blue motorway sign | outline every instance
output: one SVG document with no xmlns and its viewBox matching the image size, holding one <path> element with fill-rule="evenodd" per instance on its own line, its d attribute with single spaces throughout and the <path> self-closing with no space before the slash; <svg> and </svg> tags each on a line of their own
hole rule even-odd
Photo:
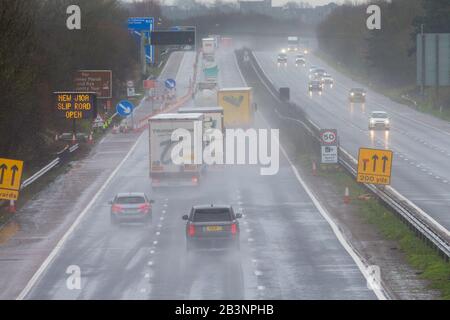
<svg viewBox="0 0 450 320">
<path fill-rule="evenodd" d="M 176 81 L 173 79 L 167 79 L 165 82 L 165 87 L 168 89 L 174 89 L 176 86 Z"/>
<path fill-rule="evenodd" d="M 153 30 L 154 22 L 154 18 L 152 17 L 131 17 L 133 18 L 128 18 L 128 28 L 129 30 L 140 31 L 148 31 Z"/>
<path fill-rule="evenodd" d="M 134 106 L 131 102 L 126 100 L 121 100 L 116 106 L 116 112 L 120 115 L 125 117 L 130 115 L 132 112 L 134 108 Z"/>
</svg>

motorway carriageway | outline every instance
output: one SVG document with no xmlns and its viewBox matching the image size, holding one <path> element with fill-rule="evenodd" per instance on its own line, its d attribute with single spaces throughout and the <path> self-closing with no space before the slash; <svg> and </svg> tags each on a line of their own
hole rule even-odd
<svg viewBox="0 0 450 320">
<path fill-rule="evenodd" d="M 450 216 L 449 212 L 450 204 L 450 127 L 449 123 L 413 110 L 407 106 L 396 103 L 381 95 L 367 89 L 367 100 L 365 104 L 350 104 L 347 99 L 350 88 L 364 86 L 339 73 L 328 65 L 312 55 L 307 55 L 307 67 L 297 67 L 293 64 L 294 54 L 289 54 L 288 67 L 278 67 L 276 62 L 278 51 L 271 50 L 254 52 L 257 60 L 264 71 L 277 88 L 282 87 L 290 87 L 291 99 L 304 109 L 312 121 L 322 128 L 337 129 L 341 146 L 357 158 L 359 148 L 364 147 L 394 150 L 394 159 L 392 171 L 392 186 L 428 214 L 448 231 L 450 227 Z M 326 88 L 321 97 L 316 94 L 310 97 L 307 90 L 308 82 L 308 73 L 310 65 L 315 65 L 326 69 L 335 79 L 334 89 Z M 376 110 L 384 110 L 391 116 L 391 129 L 389 133 L 382 131 L 375 131 L 371 133 L 368 129 L 368 120 L 370 112 Z"/>
<path fill-rule="evenodd" d="M 24 293 L 27 299 L 270 299 L 377 299 L 375 293 L 367 287 L 366 280 L 354 259 L 344 247 L 305 188 L 300 184 L 290 164 L 284 156 L 280 155 L 280 172 L 273 176 L 260 176 L 258 166 L 227 166 L 221 171 L 209 171 L 199 188 L 176 188 L 151 190 L 148 174 L 148 132 L 144 131 L 138 139 L 132 150 L 97 196 L 91 207 L 87 208 L 85 216 L 67 237 L 67 241 L 59 248 L 30 289 Z M 185 250 L 185 222 L 180 218 L 189 212 L 192 205 L 211 203 L 232 204 L 236 210 L 243 212 L 244 216 L 241 222 L 241 250 L 237 252 L 201 252 L 188 257 Z M 117 192 L 143 191 L 156 201 L 153 207 L 153 226 L 147 226 L 130 224 L 117 227 L 110 225 L 108 202 Z M 218 53 L 222 85 L 236 87 L 244 85 L 235 61 L 233 51 Z M 81 267 L 82 290 L 67 290 L 66 281 L 68 276 L 65 272 L 70 264 Z M 267 128 L 265 121 L 258 115 L 257 126 Z M 256 96 L 256 102 L 261 106 L 270 102 L 260 101 Z"/>
</svg>

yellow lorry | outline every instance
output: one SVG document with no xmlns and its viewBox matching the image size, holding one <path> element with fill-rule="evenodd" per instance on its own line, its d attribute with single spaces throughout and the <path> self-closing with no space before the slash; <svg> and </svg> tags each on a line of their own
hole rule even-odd
<svg viewBox="0 0 450 320">
<path fill-rule="evenodd" d="M 218 105 L 224 109 L 224 125 L 226 128 L 233 127 L 241 127 L 243 128 L 252 126 L 256 107 L 252 100 L 252 87 L 244 87 L 240 88 L 223 88 L 218 91 Z"/>
</svg>

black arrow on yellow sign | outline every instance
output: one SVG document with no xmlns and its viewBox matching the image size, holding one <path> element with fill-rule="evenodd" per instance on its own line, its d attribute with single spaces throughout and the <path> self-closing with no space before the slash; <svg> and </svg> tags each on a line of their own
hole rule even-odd
<svg viewBox="0 0 450 320">
<path fill-rule="evenodd" d="M 2 164 L 0 167 L 0 184 L 4 183 L 3 182 L 4 176 L 4 172 L 9 168 L 5 165 L 7 164 Z"/>
<path fill-rule="evenodd" d="M 363 171 L 366 171 L 367 162 L 369 162 L 369 159 L 363 159 Z"/>
<path fill-rule="evenodd" d="M 387 172 L 386 171 L 386 164 L 388 160 L 389 160 L 387 156 L 383 156 L 382 158 L 383 162 L 383 173 Z"/>
<path fill-rule="evenodd" d="M 372 157 L 373 161 L 373 172 L 377 171 L 376 170 L 376 167 L 377 161 L 379 158 L 376 154 Z"/>
<path fill-rule="evenodd" d="M 12 173 L 11 184 L 13 186 L 15 181 L 16 173 L 19 169 L 15 164 L 11 169 Z"/>
</svg>

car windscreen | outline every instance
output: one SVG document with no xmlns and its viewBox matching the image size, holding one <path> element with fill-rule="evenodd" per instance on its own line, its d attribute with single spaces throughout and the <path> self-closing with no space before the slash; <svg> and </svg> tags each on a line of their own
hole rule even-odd
<svg viewBox="0 0 450 320">
<path fill-rule="evenodd" d="M 145 201 L 145 199 L 141 196 L 125 196 L 123 197 L 118 197 L 115 202 L 119 204 L 135 204 L 144 203 Z"/>
<path fill-rule="evenodd" d="M 231 213 L 229 209 L 196 209 L 193 215 L 193 222 L 212 222 L 227 221 L 231 221 L 232 219 Z"/>
<path fill-rule="evenodd" d="M 387 114 L 385 113 L 372 113 L 372 118 L 388 118 Z"/>
</svg>

